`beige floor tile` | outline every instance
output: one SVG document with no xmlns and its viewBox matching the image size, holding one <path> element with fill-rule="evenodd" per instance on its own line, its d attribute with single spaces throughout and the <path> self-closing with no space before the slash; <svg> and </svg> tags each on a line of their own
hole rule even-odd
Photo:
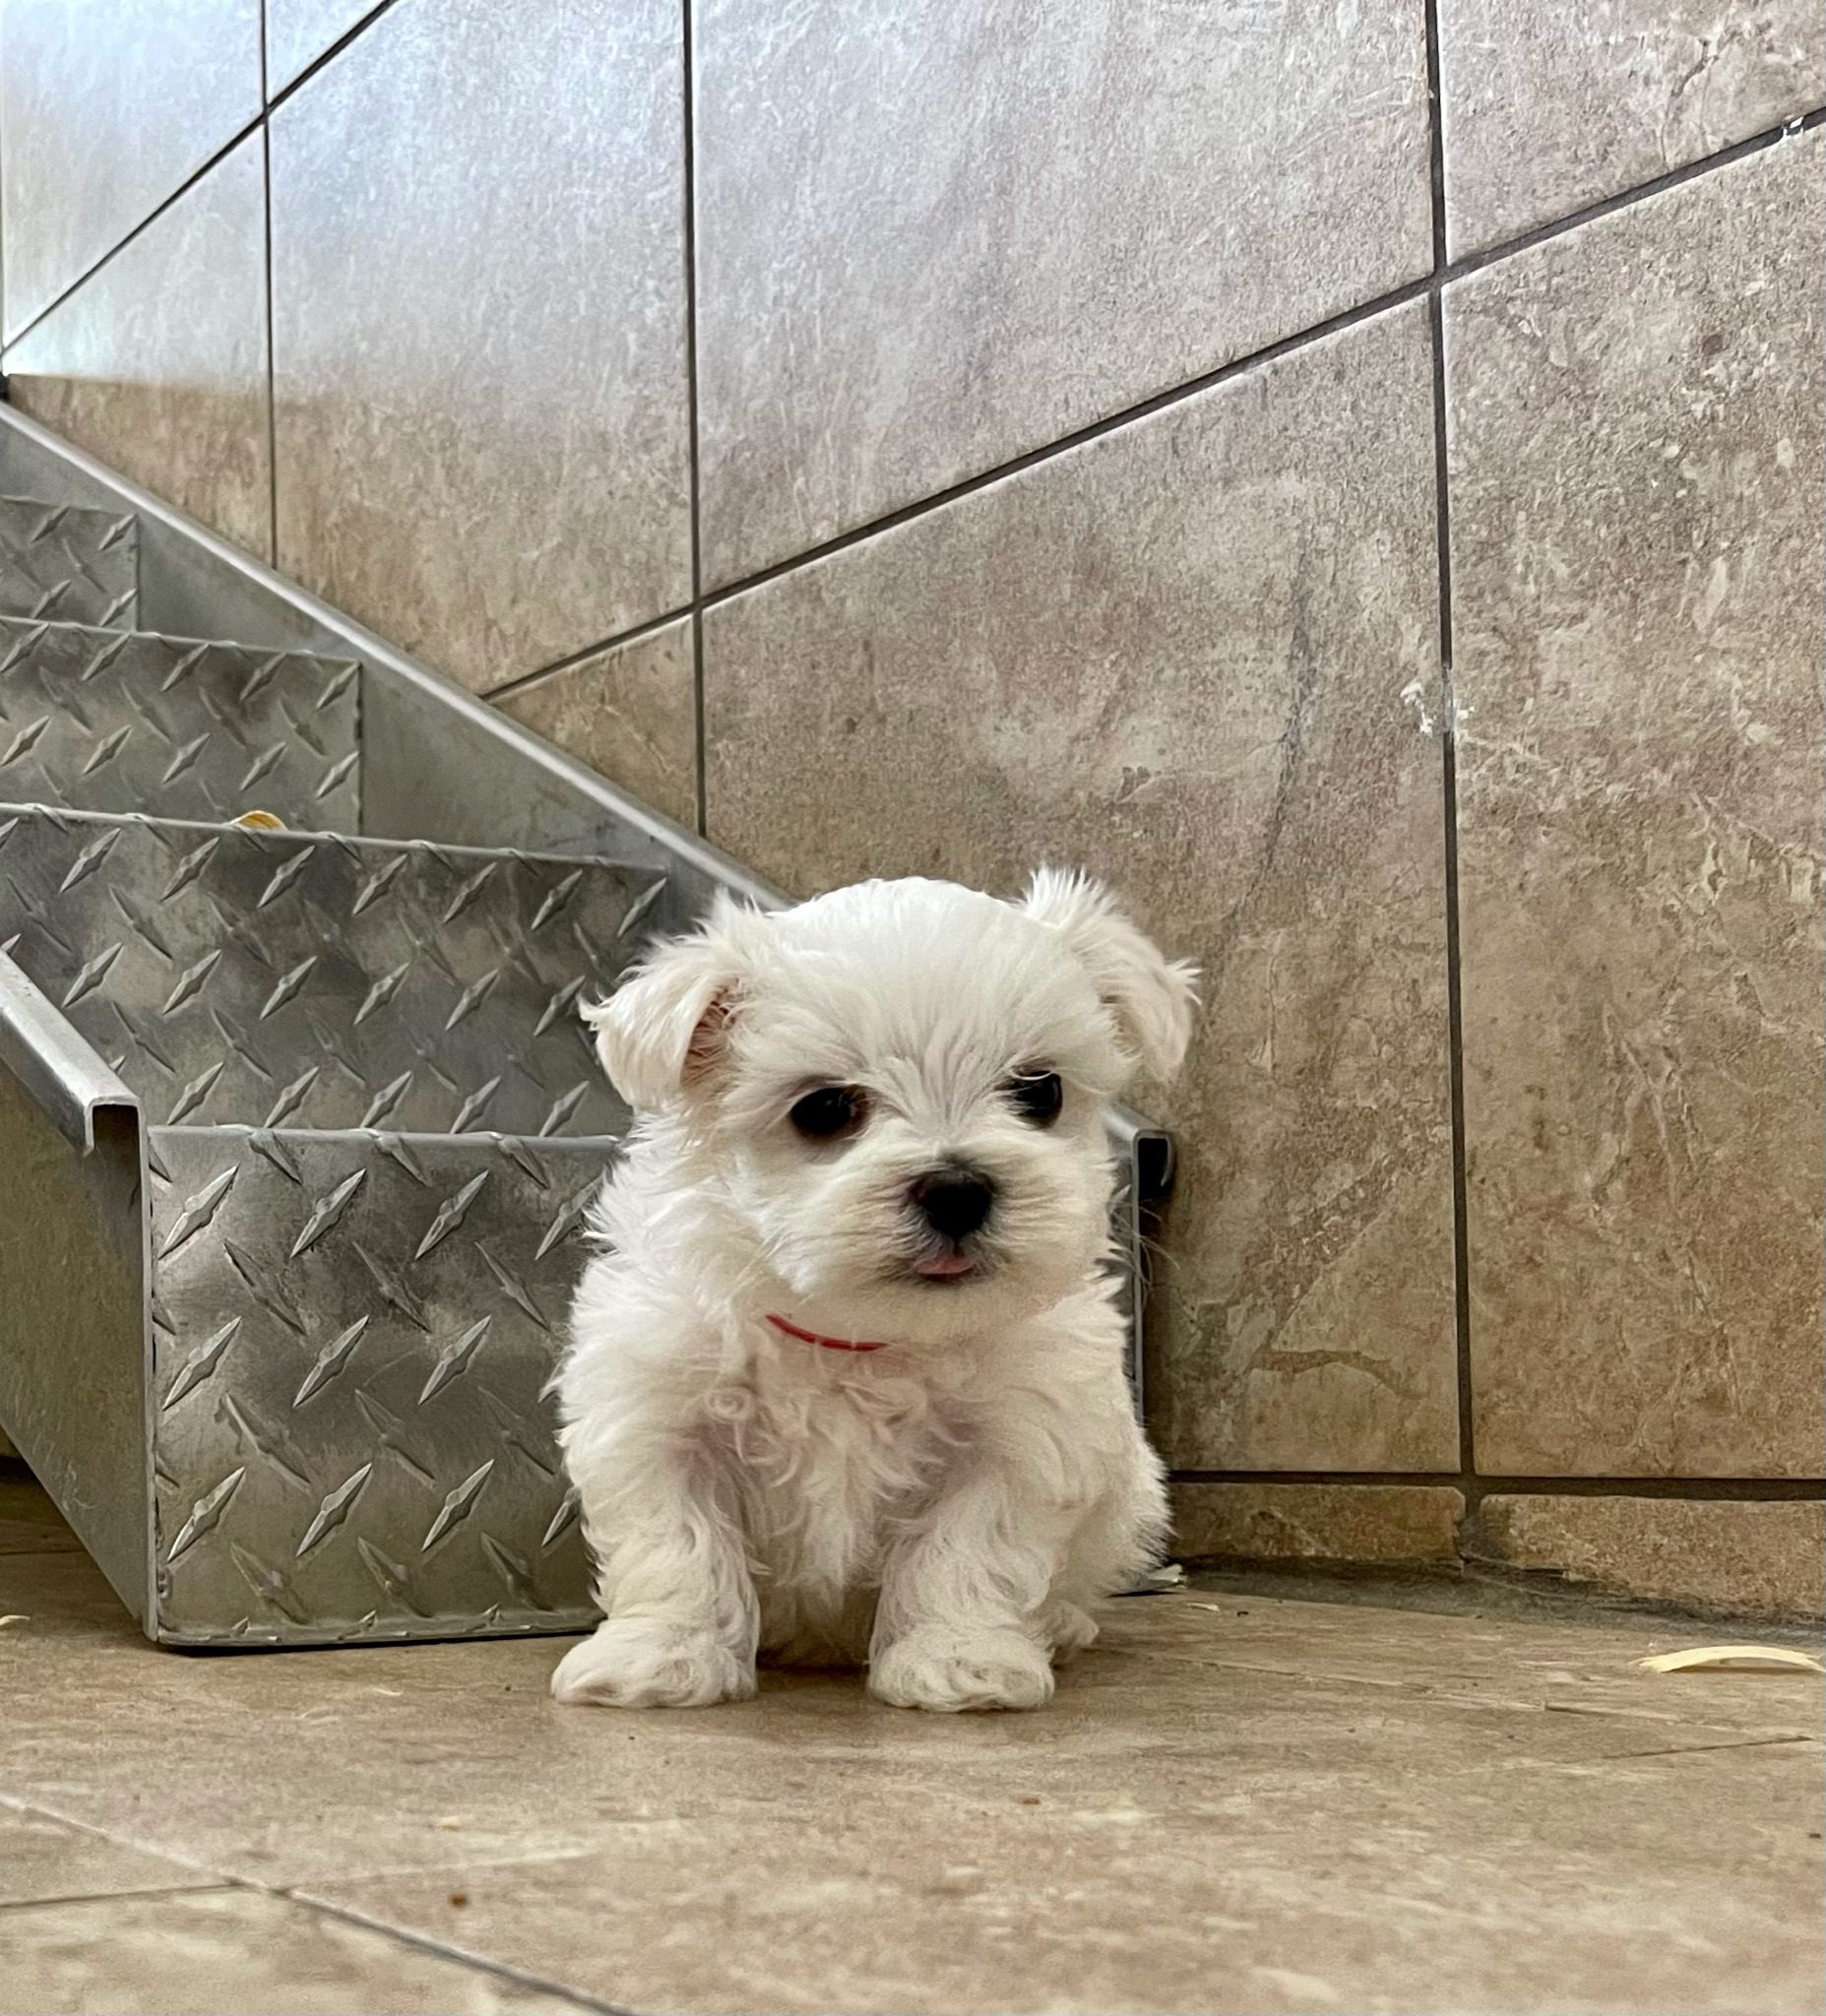
<svg viewBox="0 0 1826 2016">
<path fill-rule="evenodd" d="M 191 1659 L 146 1646 L 80 1554 L 0 1555 L 31 1625 L 0 1634 L 0 1695 L 13 1710 L 0 1759 L 0 1793 L 231 1879 L 288 1888 L 592 1998 L 657 2010 L 1801 2010 L 1818 1973 L 1820 1684 L 1795 1675 L 1654 1678 L 1633 1662 L 1693 1638 L 1694 1626 L 1653 1619 L 1450 1614 L 1197 1588 L 1109 1606 L 1103 1643 L 1068 1672 L 1052 1709 L 1032 1717 L 947 1720 L 872 1705 L 852 1676 L 771 1677 L 756 1702 L 702 1713 L 641 1717 L 555 1708 L 544 1688 L 559 1643 L 528 1641 Z"/>
<path fill-rule="evenodd" d="M 0 1791 L 234 1875 L 278 1886 L 374 1870 L 440 1868 L 576 1851 L 639 1826 L 736 1820 L 763 1830 L 817 1827 L 831 1793 L 879 1812 L 925 1804 L 964 1824 L 981 1796 L 1072 1796 L 1089 1772 L 1125 1786 L 1152 1782 L 1186 1758 L 1250 1770 L 1279 1798 L 1325 1786 L 1465 1773 L 1516 1747 L 1544 1764 L 1573 1769 L 1616 1750 L 1797 1735 L 1815 1728 L 1818 1696 L 1808 1681 L 1778 1678 L 1679 1690 L 1636 1672 L 1630 1662 L 1682 1636 L 1587 1628 L 1550 1636 L 1540 1668 L 1518 1670 L 1516 1626 L 1335 1606 L 1197 1597 L 1143 1598 L 1112 1606 L 1103 1644 L 1070 1673 L 1046 1716 L 952 1724 L 907 1716 L 867 1702 L 852 1676 L 776 1676 L 755 1704 L 633 1722 L 555 1708 L 544 1689 L 559 1644 L 535 1641 L 188 1660 L 144 1646 L 123 1616 L 98 1623 L 91 1594 L 66 1622 L 48 1586 L 35 1597 L 32 1628 L 0 1635 L 0 1691 L 35 1702 L 12 1732 Z M 46 1584 L 70 1585 L 69 1556 L 43 1558 Z M 1374 1719 L 1376 1745 L 1360 1740 L 1359 1712 Z"/>
<path fill-rule="evenodd" d="M 23 1477 L 0 1477 L 0 1554 L 73 1550 L 80 1545 L 36 1484 Z"/>
<path fill-rule="evenodd" d="M 1557 1768 L 1506 1757 L 1439 1787 L 1389 1774 L 1369 1783 L 1316 1787 L 1291 1799 L 1259 1783 L 1229 1744 L 1187 1748 L 1142 1781 L 1084 1774 L 1075 1797 L 979 1794 L 967 1810 L 834 1797 L 814 1828 L 756 1831 L 730 1821 L 636 1823 L 589 1856 L 468 1869 L 455 1910 L 448 1878 L 420 1875 L 337 1886 L 332 1895 L 408 1926 L 538 1961 L 570 1984 L 645 2010 L 807 2011 L 1805 2010 L 1815 2006 L 1818 1967 L 1815 1767 L 1770 1748 Z M 1356 1730 L 1373 1746 L 1373 1717 Z"/>
<path fill-rule="evenodd" d="M 250 1892 L 220 1890 L 38 1906 L 8 1913 L 0 1923 L 7 1959 L 0 1971 L 0 2016 L 44 2016 L 79 2011 L 88 2016 L 490 2016 L 575 2009 L 576 2001 L 543 1992 L 303 1905 Z"/>
<path fill-rule="evenodd" d="M 0 1547 L 0 1614 L 16 1615 L 21 1621 L 0 1631 L 0 1661 L 39 1656 L 47 1641 L 95 1641 L 136 1653 L 144 1644 L 131 1617 L 98 1569 L 61 1524 L 50 1528 L 43 1546 Z M 23 1516 L 8 1523 L 14 1531 L 29 1539 L 32 1522 Z M 49 1501 L 40 1494 L 37 1500 L 49 1516 Z"/>
<path fill-rule="evenodd" d="M 169 1859 L 70 1825 L 43 1812 L 0 1802 L 0 1907 L 151 1890 L 170 1890 L 207 1884 L 210 1878 Z M 5 1944 L 5 1931 L 0 1928 L 0 1946 Z"/>
<path fill-rule="evenodd" d="M 1740 1737 L 1780 1739 L 1819 1735 L 1822 1692 L 1818 1678 L 1797 1672 L 1653 1674 L 1637 1663 L 1652 1654 L 1736 1637 L 1806 1648 L 1818 1639 L 1804 1628 L 1743 1631 L 1711 1624 L 1642 1615 L 1602 1623 L 1407 1609 L 1346 1602 L 1297 1602 L 1252 1595 L 1241 1588 L 1190 1590 L 1173 1599 L 1149 1603 L 1150 1659 L 1190 1659 L 1240 1672 L 1281 1673 L 1324 1684 L 1399 1690 L 1421 1698 L 1550 1716 L 1600 1717 L 1612 1724 L 1616 1748 L 1631 1740 L 1626 1724 L 1644 1724 L 1643 1743 L 1674 1742 L 1645 1726 L 1676 1725 L 1678 1739 L 1698 1745 Z"/>
</svg>

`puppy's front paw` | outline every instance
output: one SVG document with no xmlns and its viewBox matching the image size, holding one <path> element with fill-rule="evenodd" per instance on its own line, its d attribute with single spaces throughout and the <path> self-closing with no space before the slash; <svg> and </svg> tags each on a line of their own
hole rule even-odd
<svg viewBox="0 0 1826 2016">
<path fill-rule="evenodd" d="M 1095 1620 L 1079 1606 L 1063 1600 L 1057 1600 L 1049 1607 L 1044 1618 L 1044 1630 L 1052 1647 L 1054 1663 L 1063 1665 L 1099 1639 L 1099 1627 Z"/>
<path fill-rule="evenodd" d="M 556 1667 L 551 1683 L 553 1696 L 561 1703 L 635 1708 L 687 1708 L 751 1697 L 757 1691 L 754 1668 L 707 1633 L 679 1629 L 640 1618 L 609 1618 L 587 1640 L 571 1649 Z"/>
<path fill-rule="evenodd" d="M 869 1692 L 890 1705 L 940 1712 L 1003 1709 L 1024 1710 L 1043 1706 L 1053 1693 L 1053 1676 L 1045 1652 L 1015 1629 L 995 1629 L 971 1632 L 921 1628 L 883 1649 L 870 1666 Z"/>
</svg>

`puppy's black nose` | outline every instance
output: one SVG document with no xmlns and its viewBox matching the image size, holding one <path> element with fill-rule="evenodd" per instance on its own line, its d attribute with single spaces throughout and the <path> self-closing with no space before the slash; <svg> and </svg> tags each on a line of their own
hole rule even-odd
<svg viewBox="0 0 1826 2016">
<path fill-rule="evenodd" d="M 934 1231 L 957 1241 L 979 1228 L 988 1217 L 995 1193 L 990 1181 L 976 1170 L 955 1163 L 933 1170 L 914 1183 L 911 1193 L 913 1203 Z"/>
</svg>

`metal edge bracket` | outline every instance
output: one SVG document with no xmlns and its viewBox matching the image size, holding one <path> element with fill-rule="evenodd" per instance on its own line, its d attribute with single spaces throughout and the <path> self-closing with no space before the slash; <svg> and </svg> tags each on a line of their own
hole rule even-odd
<svg viewBox="0 0 1826 2016">
<path fill-rule="evenodd" d="M 94 1151 L 97 1115 L 104 1108 L 127 1108 L 138 1126 L 141 1110 L 139 1099 L 4 952 L 0 952 L 0 1063 L 9 1068 L 69 1140 L 85 1156 Z"/>
</svg>

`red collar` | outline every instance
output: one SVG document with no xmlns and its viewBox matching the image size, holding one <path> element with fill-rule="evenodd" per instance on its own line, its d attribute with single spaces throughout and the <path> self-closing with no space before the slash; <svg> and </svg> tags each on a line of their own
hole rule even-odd
<svg viewBox="0 0 1826 2016">
<path fill-rule="evenodd" d="M 769 1313 L 765 1320 L 780 1332 L 798 1340 L 826 1349 L 853 1353 L 872 1353 L 888 1347 L 882 1342 L 855 1341 L 830 1337 L 801 1328 L 782 1316 Z"/>
</svg>

